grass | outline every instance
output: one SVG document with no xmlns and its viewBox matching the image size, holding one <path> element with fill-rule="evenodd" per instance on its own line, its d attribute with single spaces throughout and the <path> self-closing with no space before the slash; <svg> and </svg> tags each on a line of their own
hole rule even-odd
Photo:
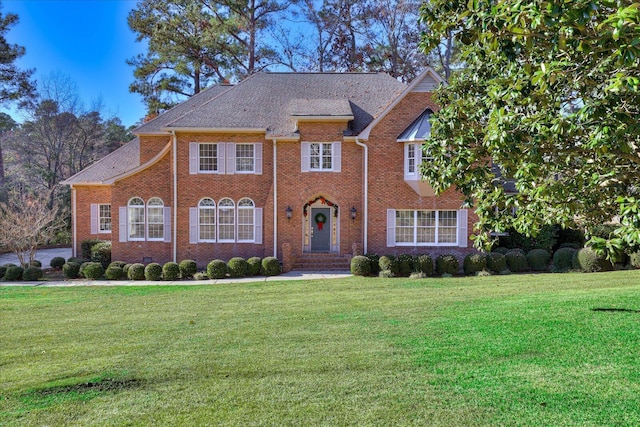
<svg viewBox="0 0 640 427">
<path fill-rule="evenodd" d="M 0 425 L 433 425 L 547 425 L 640 426 L 640 270 L 592 274 L 521 275 L 446 279 L 365 279 L 186 286 L 36 288 L 0 287 Z"/>
</svg>

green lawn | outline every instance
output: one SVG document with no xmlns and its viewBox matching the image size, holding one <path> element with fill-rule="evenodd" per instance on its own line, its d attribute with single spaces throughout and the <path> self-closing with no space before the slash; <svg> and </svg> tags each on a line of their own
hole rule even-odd
<svg viewBox="0 0 640 427">
<path fill-rule="evenodd" d="M 381 425 L 509 425 L 538 426 L 549 425 L 640 426 L 640 270 L 596 274 L 521 275 L 423 280 L 363 278 L 321 281 L 157 287 L 0 288 L 0 425 Z"/>
</svg>

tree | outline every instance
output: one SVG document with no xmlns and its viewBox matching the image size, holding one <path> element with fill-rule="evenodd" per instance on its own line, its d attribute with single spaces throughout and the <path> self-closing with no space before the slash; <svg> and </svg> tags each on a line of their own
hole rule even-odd
<svg viewBox="0 0 640 427">
<path fill-rule="evenodd" d="M 433 49 L 449 34 L 460 47 L 465 69 L 453 76 L 450 85 L 440 90 L 436 100 L 443 108 L 434 115 L 431 136 L 425 146 L 434 160 L 422 172 L 438 192 L 455 185 L 466 197 L 467 205 L 474 206 L 478 217 L 479 245 L 491 243 L 487 232 L 514 229 L 522 234 L 534 235 L 546 224 L 573 225 L 577 222 L 589 229 L 620 215 L 624 226 L 614 240 L 598 242 L 614 258 L 624 246 L 637 249 L 640 244 L 640 122 L 640 55 L 639 6 L 629 0 L 610 2 L 589 0 L 506 2 L 432 0 L 423 5 L 422 13 L 429 30 L 423 43 L 426 51 Z M 514 180 L 517 194 L 508 194 L 503 185 L 506 180 Z"/>
<path fill-rule="evenodd" d="M 9 44 L 6 39 L 6 35 L 11 28 L 18 23 L 18 16 L 11 13 L 4 15 L 0 11 L 0 105 L 5 105 L 12 102 L 26 103 L 33 97 L 35 90 L 35 86 L 31 78 L 33 70 L 20 70 L 14 62 L 26 54 L 25 47 L 14 44 Z M 2 6 L 0 2 L 0 10 Z"/>
<path fill-rule="evenodd" d="M 58 207 L 49 208 L 45 201 L 50 198 L 47 194 L 42 195 L 12 194 L 7 202 L 0 202 L 0 246 L 8 249 L 16 254 L 22 266 L 31 265 L 35 259 L 37 248 L 48 243 L 63 226 L 62 216 L 58 216 Z"/>
</svg>

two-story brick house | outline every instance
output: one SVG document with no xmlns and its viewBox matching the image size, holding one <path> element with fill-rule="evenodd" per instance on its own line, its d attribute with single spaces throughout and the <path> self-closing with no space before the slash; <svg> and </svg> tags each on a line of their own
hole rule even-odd
<svg viewBox="0 0 640 427">
<path fill-rule="evenodd" d="M 206 90 L 136 129 L 137 138 L 65 181 L 72 188 L 73 246 L 75 255 L 82 240 L 94 237 L 113 241 L 112 258 L 132 262 L 194 259 L 201 266 L 216 258 L 277 256 L 288 270 L 304 263 L 347 260 L 354 254 L 447 253 L 464 254 L 472 250 L 469 241 L 474 215 L 461 207 L 462 197 L 454 188 L 436 197 L 427 183 L 420 181 L 419 164 L 425 159 L 419 146 L 429 134 L 429 116 L 436 107 L 431 100 L 431 91 L 443 80 L 430 68 L 408 86 L 382 73 L 258 73 L 234 85 L 217 85 Z"/>
</svg>

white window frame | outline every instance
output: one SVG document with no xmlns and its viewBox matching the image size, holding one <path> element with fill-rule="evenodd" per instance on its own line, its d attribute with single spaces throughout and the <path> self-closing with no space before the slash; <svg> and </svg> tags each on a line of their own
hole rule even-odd
<svg viewBox="0 0 640 427">
<path fill-rule="evenodd" d="M 217 206 L 215 201 L 211 198 L 204 198 L 199 201 L 198 206 L 197 228 L 198 238 L 198 242 L 209 243 L 216 242 L 217 230 L 217 223 L 216 219 L 217 215 Z M 213 238 L 206 238 L 202 237 L 202 225 L 210 227 L 213 226 Z M 203 211 L 212 211 L 212 216 L 213 222 L 203 224 L 203 214 L 202 216 Z M 206 202 L 210 202 L 213 204 L 203 204 Z"/>
<path fill-rule="evenodd" d="M 198 169 L 198 173 L 203 174 L 218 174 L 220 169 L 220 155 L 219 151 L 222 147 L 223 150 L 225 146 L 221 147 L 216 143 L 198 143 L 197 145 L 198 151 L 197 155 Z M 215 163 L 215 169 L 202 169 L 202 163 L 203 159 L 212 159 Z M 202 149 L 206 146 L 210 146 L 215 148 L 215 156 L 202 156 Z"/>
<path fill-rule="evenodd" d="M 237 205 L 237 219 L 236 230 L 237 242 L 242 243 L 251 243 L 255 242 L 256 231 L 255 228 L 255 204 L 252 199 L 246 198 L 242 198 Z M 250 227 L 251 231 L 251 239 L 241 239 L 241 227 Z M 240 214 L 247 211 L 251 213 L 247 216 L 250 218 L 251 223 L 245 223 L 241 222 L 245 218 Z"/>
<path fill-rule="evenodd" d="M 164 201 L 158 197 L 153 197 L 148 200 L 146 207 L 146 233 L 148 241 L 164 241 Z M 153 227 L 157 231 L 155 236 L 151 237 Z M 153 222 L 153 218 L 158 218 L 159 220 Z M 157 235 L 159 231 L 160 236 Z"/>
<path fill-rule="evenodd" d="M 408 246 L 412 247 L 419 246 L 458 246 L 459 234 L 458 232 L 459 228 L 459 218 L 458 211 L 454 210 L 412 210 L 403 209 L 394 211 L 396 220 L 395 227 L 395 237 L 394 246 Z M 418 228 L 429 228 L 434 230 L 434 242 L 418 242 Z M 435 213 L 434 222 L 434 226 L 419 226 L 418 221 L 418 212 Z M 455 231 L 456 242 L 440 242 L 440 233 L 441 229 L 452 229 L 452 227 Z M 403 228 L 412 228 L 413 238 L 411 242 L 398 242 L 398 230 Z M 398 214 L 410 212 L 412 213 L 412 226 L 399 226 L 397 222 Z M 455 227 L 440 225 L 441 217 L 446 213 L 451 214 L 452 212 L 455 216 L 456 222 Z"/>
<path fill-rule="evenodd" d="M 309 144 L 309 170 L 315 172 L 319 171 L 330 172 L 334 170 L 334 148 L 332 143 L 313 142 Z M 331 167 L 325 167 L 324 162 L 325 158 L 328 158 L 331 163 Z M 313 160 L 316 156 L 318 161 L 319 166 L 314 168 L 313 164 Z M 313 154 L 313 150 L 314 146 L 318 146 L 319 153 L 316 155 Z M 327 156 L 325 154 L 325 149 L 327 146 L 329 149 L 329 155 Z"/>
<path fill-rule="evenodd" d="M 145 204 L 143 199 L 139 197 L 133 197 L 128 201 L 127 206 L 127 231 L 128 241 L 145 241 L 146 216 L 146 210 Z M 137 211 L 141 211 L 142 217 L 142 221 L 133 221 L 133 213 Z M 136 226 L 141 226 L 141 236 L 132 236 L 133 227 Z M 137 203 L 139 200 L 140 204 Z"/>
<path fill-rule="evenodd" d="M 412 179 L 418 179 L 421 177 L 420 170 L 420 165 L 424 162 L 429 162 L 432 158 L 426 154 L 422 148 L 425 142 L 416 141 L 412 142 L 404 143 L 404 171 L 405 177 L 408 177 Z"/>
<path fill-rule="evenodd" d="M 217 216 L 216 220 L 217 224 L 217 236 L 218 242 L 223 243 L 236 243 L 236 205 L 234 201 L 230 198 L 224 198 L 218 201 L 217 208 Z M 233 221 L 230 223 L 222 223 L 222 215 L 223 211 L 230 211 L 232 216 L 228 217 Z M 224 238 L 222 237 L 224 233 L 220 230 L 224 228 L 222 227 L 231 229 L 233 236 L 230 238 Z M 231 205 L 222 204 L 228 201 L 232 203 Z"/>
<path fill-rule="evenodd" d="M 255 174 L 256 166 L 256 144 L 250 143 L 238 143 L 234 144 L 235 154 L 235 174 Z M 251 170 L 240 170 L 240 163 L 244 160 L 251 160 Z M 251 147 L 252 154 L 251 157 L 244 156 L 240 156 L 243 147 Z"/>
<path fill-rule="evenodd" d="M 111 204 L 98 204 L 98 233 L 104 234 L 112 232 L 112 219 Z M 105 210 L 108 210 L 108 214 L 105 213 Z"/>
<path fill-rule="evenodd" d="M 335 172 L 333 173 L 341 172 L 342 164 L 342 142 L 301 142 L 301 171 L 304 172 Z M 329 157 L 323 155 L 325 147 L 330 146 L 331 154 L 330 152 L 331 165 L 330 169 L 323 166 L 323 157 Z M 312 146 L 319 146 L 320 154 L 318 155 L 311 156 Z M 312 157 L 318 157 L 319 163 L 319 167 L 311 168 L 312 161 Z"/>
</svg>

